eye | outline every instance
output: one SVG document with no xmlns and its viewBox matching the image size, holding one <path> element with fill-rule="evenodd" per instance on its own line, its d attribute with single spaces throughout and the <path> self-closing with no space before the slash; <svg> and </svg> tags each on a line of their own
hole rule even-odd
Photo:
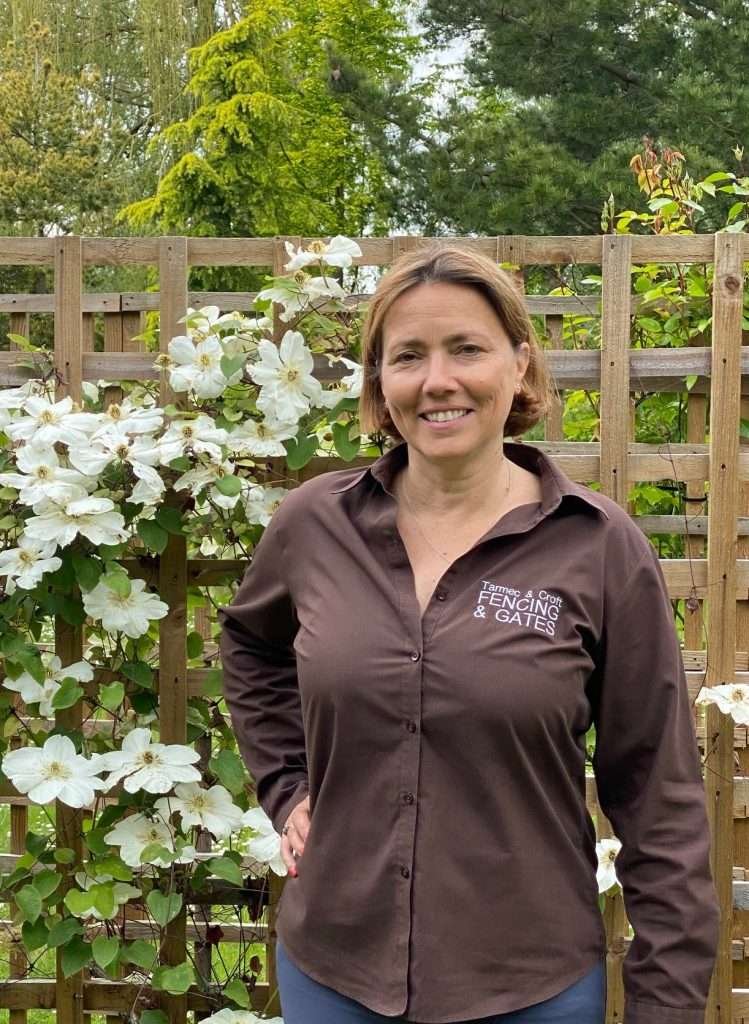
<svg viewBox="0 0 749 1024">
<path fill-rule="evenodd" d="M 476 344 L 472 343 L 464 343 L 459 346 L 458 351 L 465 354 L 472 355 L 481 352 L 482 350 L 480 346 Z"/>
<path fill-rule="evenodd" d="M 405 350 L 396 354 L 392 361 L 395 362 L 410 362 L 418 357 L 416 352 Z"/>
</svg>

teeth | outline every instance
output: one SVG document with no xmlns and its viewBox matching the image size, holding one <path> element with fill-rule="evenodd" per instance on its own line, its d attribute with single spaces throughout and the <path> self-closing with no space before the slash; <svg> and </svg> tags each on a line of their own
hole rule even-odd
<svg viewBox="0 0 749 1024">
<path fill-rule="evenodd" d="M 425 418 L 430 421 L 439 422 L 457 419 L 467 414 L 467 410 L 448 410 L 425 414 Z"/>
</svg>

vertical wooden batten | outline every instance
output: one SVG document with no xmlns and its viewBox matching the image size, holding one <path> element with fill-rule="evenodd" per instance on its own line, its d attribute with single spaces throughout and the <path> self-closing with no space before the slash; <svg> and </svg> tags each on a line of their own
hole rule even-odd
<svg viewBox="0 0 749 1024">
<path fill-rule="evenodd" d="M 629 367 L 631 236 L 611 235 L 603 238 L 602 278 L 600 429 L 601 444 L 600 473 L 602 491 L 625 509 L 628 489 L 628 442 L 630 426 L 630 372 Z"/>
<path fill-rule="evenodd" d="M 55 289 L 54 360 L 58 378 L 56 396 L 57 401 L 69 397 L 75 402 L 81 401 L 83 339 L 82 334 L 82 264 L 81 239 L 77 237 L 61 237 L 55 240 Z M 73 864 L 58 866 L 63 877 L 58 892 L 61 907 L 66 892 L 75 886 L 74 875 L 83 858 L 82 825 L 83 813 L 57 801 L 55 805 L 57 846 L 74 850 Z M 66 978 L 62 970 L 63 947 L 58 948 L 56 956 L 56 1024 L 83 1024 L 83 989 L 84 975 L 82 971 Z M 55 620 L 55 651 L 63 666 L 80 661 L 83 655 L 83 627 L 71 625 L 58 616 Z M 81 732 L 83 703 L 79 702 L 73 706 L 55 713 L 55 728 L 64 733 Z"/>
<path fill-rule="evenodd" d="M 159 622 L 159 729 L 161 742 L 168 744 L 186 744 L 187 686 L 187 661 L 186 646 L 187 624 L 186 606 L 187 586 L 187 554 L 185 536 L 170 533 L 166 547 L 159 559 L 159 595 L 169 606 L 168 614 Z M 178 322 L 187 312 L 187 239 L 183 237 L 165 237 L 159 242 L 160 315 L 159 326 L 160 353 L 167 353 L 170 338 L 184 332 L 184 325 Z M 161 963 L 166 966 L 184 963 L 187 951 L 186 930 L 186 910 L 184 905 L 181 912 L 167 925 L 161 951 Z M 187 1011 L 187 995 L 168 995 L 162 993 L 159 1001 L 171 1024 L 184 1024 Z M 167 372 L 163 369 L 160 386 L 160 403 L 162 407 L 171 404 L 184 408 L 184 400 L 174 393 L 169 385 Z M 181 494 L 168 490 L 165 496 L 166 503 L 181 510 L 183 498 Z M 179 876 L 179 866 L 174 873 Z"/>
<path fill-rule="evenodd" d="M 705 686 L 712 686 L 735 679 L 736 609 L 736 520 L 738 504 L 738 473 L 739 435 L 743 290 L 742 236 L 719 232 L 715 237 L 713 302 L 712 372 L 710 398 L 710 462 L 708 538 L 707 663 Z M 706 708 L 706 791 L 712 841 L 711 864 L 721 910 L 719 946 L 707 1004 L 706 1024 L 730 1024 L 732 1017 L 732 961 L 731 954 L 733 819 L 733 720 L 711 705 Z"/>
</svg>

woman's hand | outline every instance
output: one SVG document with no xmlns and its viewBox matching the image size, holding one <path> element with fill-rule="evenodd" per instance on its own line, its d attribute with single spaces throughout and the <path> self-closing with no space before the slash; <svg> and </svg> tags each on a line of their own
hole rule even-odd
<svg viewBox="0 0 749 1024">
<path fill-rule="evenodd" d="M 308 794 L 303 800 L 294 807 L 285 824 L 281 840 L 281 850 L 282 858 L 293 878 L 297 876 L 296 860 L 302 856 L 310 825 L 310 799 Z"/>
</svg>

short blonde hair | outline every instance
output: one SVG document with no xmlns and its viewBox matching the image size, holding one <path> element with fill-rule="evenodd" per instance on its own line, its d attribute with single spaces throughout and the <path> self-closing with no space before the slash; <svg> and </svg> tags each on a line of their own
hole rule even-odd
<svg viewBox="0 0 749 1024">
<path fill-rule="evenodd" d="M 520 392 L 515 396 L 503 432 L 508 436 L 520 435 L 541 420 L 551 406 L 552 392 L 548 369 L 534 329 L 519 290 L 510 276 L 489 258 L 448 243 L 433 242 L 400 257 L 378 283 L 368 307 L 362 329 L 363 383 L 359 406 L 359 414 L 362 431 L 366 433 L 384 432 L 397 440 L 403 440 L 385 406 L 380 380 L 383 345 L 383 325 L 387 313 L 396 299 L 410 288 L 422 283 L 448 282 L 473 288 L 489 302 L 505 329 L 514 349 L 525 341 L 530 346 L 530 359 Z"/>
</svg>

